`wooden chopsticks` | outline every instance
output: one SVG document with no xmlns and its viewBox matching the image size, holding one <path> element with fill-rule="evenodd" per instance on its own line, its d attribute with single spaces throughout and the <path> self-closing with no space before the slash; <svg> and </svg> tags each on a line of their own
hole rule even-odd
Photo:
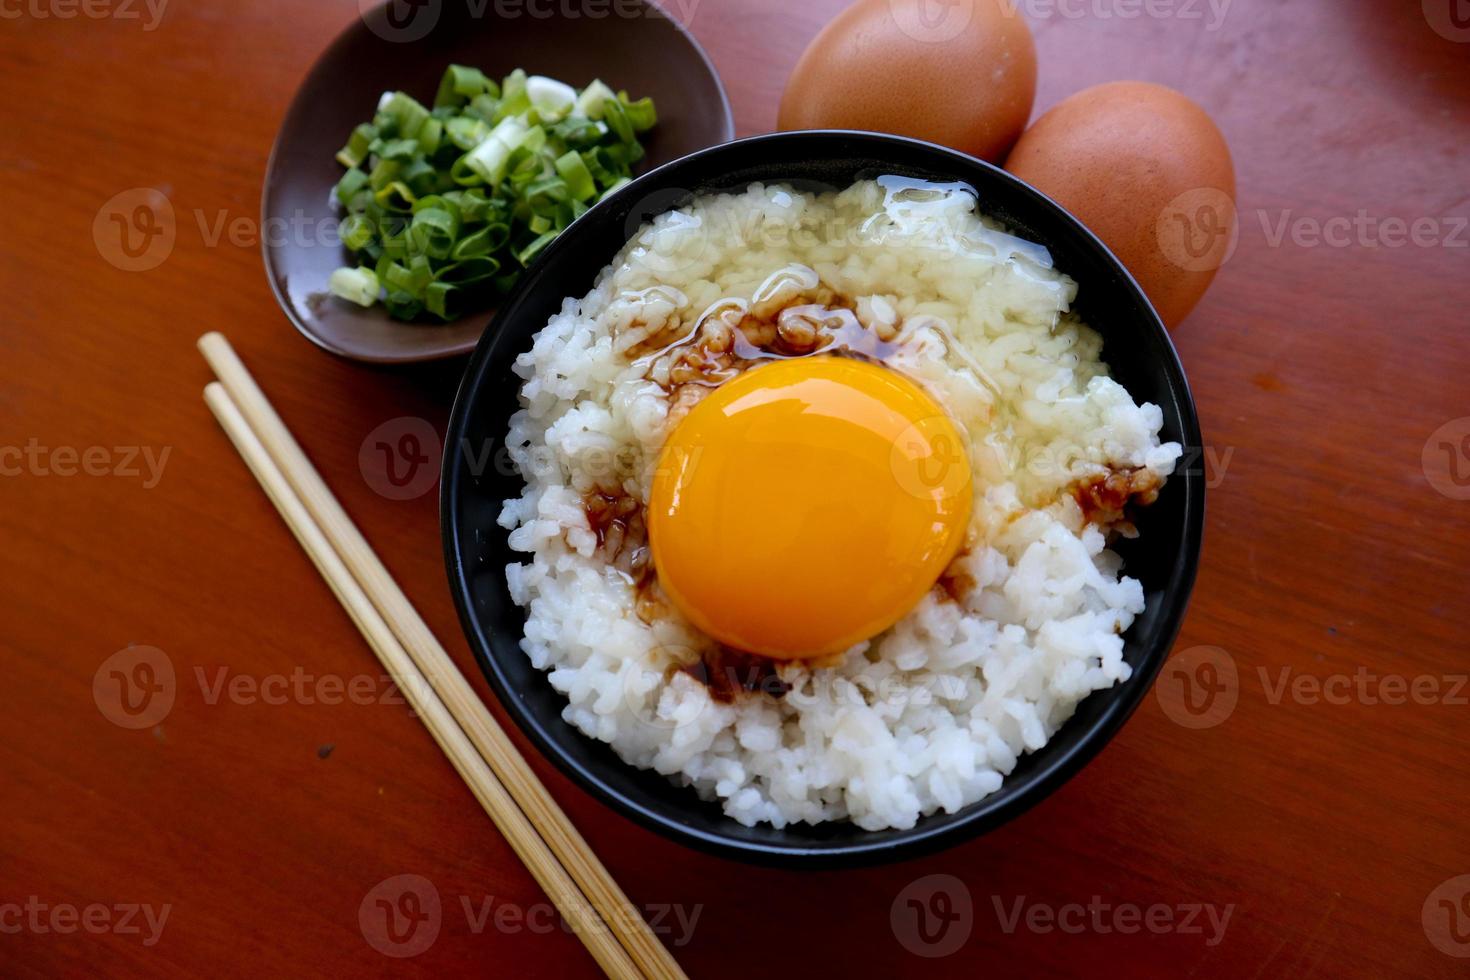
<svg viewBox="0 0 1470 980">
<path fill-rule="evenodd" d="M 199 347 L 220 381 L 205 388 L 205 400 L 273 503 L 387 670 L 496 825 L 609 977 L 685 978 L 685 974 L 636 910 L 439 644 L 325 484 L 222 334 L 211 332 L 199 339 Z"/>
</svg>

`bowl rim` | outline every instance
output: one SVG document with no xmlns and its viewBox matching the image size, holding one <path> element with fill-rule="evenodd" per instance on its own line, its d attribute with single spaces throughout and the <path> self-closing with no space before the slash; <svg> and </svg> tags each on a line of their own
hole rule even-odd
<svg viewBox="0 0 1470 980">
<path fill-rule="evenodd" d="M 879 831 L 883 839 L 839 845 L 776 844 L 735 839 L 684 823 L 632 800 L 601 779 L 598 773 L 565 754 L 541 719 L 524 706 L 495 655 L 489 633 L 472 613 L 466 556 L 460 552 L 461 515 L 453 502 L 464 492 L 465 469 L 457 464 L 460 453 L 444 452 L 439 494 L 441 538 L 450 588 L 466 640 L 502 706 L 541 753 L 586 792 L 643 827 L 698 851 L 757 864 L 809 868 L 862 867 L 923 856 L 987 832 L 1026 812 L 1052 794 L 1102 751 L 1146 697 L 1178 634 L 1196 580 L 1204 532 L 1205 481 L 1187 472 L 1181 475 L 1183 537 L 1161 591 L 1164 597 L 1156 643 L 1145 649 L 1128 682 L 1076 742 L 1053 750 L 1028 754 L 1037 769 L 1027 790 L 989 805 L 985 797 L 959 810 L 949 823 L 927 825 L 924 817 L 912 828 Z M 995 165 L 956 150 L 920 140 L 888 134 L 847 130 L 805 130 L 762 134 L 702 149 L 641 175 L 587 214 L 654 194 L 670 172 L 700 164 L 713 157 L 779 141 L 844 141 L 842 156 L 856 156 L 861 148 L 881 159 L 884 148 L 901 145 L 949 158 L 957 168 L 986 169 L 1011 186 L 1028 208 L 1036 208 L 1067 225 L 1105 259 L 1148 314 L 1141 329 L 1154 332 L 1166 356 L 1161 365 L 1178 405 L 1184 445 L 1202 445 L 1196 405 L 1179 354 L 1155 309 L 1129 271 L 1094 233 L 1049 197 Z M 465 436 L 470 402 L 476 398 L 496 349 L 502 319 L 517 309 L 522 292 L 534 287 L 536 276 L 526 275 L 496 313 L 466 367 L 452 408 L 444 446 L 457 446 Z M 538 265 L 550 269 L 571 238 L 565 234 L 549 245 Z M 695 193 L 720 181 L 707 177 L 674 187 Z M 689 791 L 691 804 L 706 805 Z M 554 725 L 569 724 L 557 716 Z"/>
<path fill-rule="evenodd" d="M 489 316 L 486 328 L 472 341 L 431 344 L 400 354 L 377 354 L 351 350 L 331 342 L 310 327 L 278 279 L 276 258 L 268 236 L 260 235 L 260 250 L 265 276 L 278 306 L 292 326 L 317 348 L 345 360 L 377 365 L 416 364 L 444 360 L 472 353 L 492 326 L 501 308 L 513 297 L 507 294 L 496 308 L 467 314 L 462 319 Z M 364 8 L 321 49 L 296 87 L 276 129 L 262 176 L 259 206 L 260 228 L 266 228 L 271 218 L 271 199 L 281 176 L 279 171 L 283 141 L 291 122 L 308 104 L 308 93 L 313 90 L 338 49 L 346 46 L 362 31 L 372 32 L 366 18 L 379 15 L 394 0 L 385 0 L 379 5 Z M 735 131 L 733 110 L 725 84 L 708 52 L 681 19 L 666 9 L 662 0 L 638 0 L 658 12 L 691 49 L 713 83 L 720 105 L 720 134 L 717 141 L 705 150 L 733 142 Z M 437 324 L 422 324 L 431 331 Z M 660 167 L 639 176 L 650 175 Z"/>
</svg>

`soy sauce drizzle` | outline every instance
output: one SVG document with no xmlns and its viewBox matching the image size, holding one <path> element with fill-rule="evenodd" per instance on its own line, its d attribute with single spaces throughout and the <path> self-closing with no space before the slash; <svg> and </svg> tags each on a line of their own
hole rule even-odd
<svg viewBox="0 0 1470 980">
<path fill-rule="evenodd" d="M 761 693 L 776 699 L 783 698 L 792 686 L 780 678 L 775 663 L 771 659 L 721 646 L 717 646 L 705 652 L 699 661 L 676 669 L 706 686 L 712 699 L 720 703 L 733 703 L 738 696 Z"/>
</svg>

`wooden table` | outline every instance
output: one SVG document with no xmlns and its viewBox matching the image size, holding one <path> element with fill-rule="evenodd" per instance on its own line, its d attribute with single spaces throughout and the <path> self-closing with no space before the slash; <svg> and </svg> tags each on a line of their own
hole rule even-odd
<svg viewBox="0 0 1470 980">
<path fill-rule="evenodd" d="M 1040 108 L 1097 81 L 1136 76 L 1180 87 L 1215 114 L 1235 150 L 1242 224 L 1240 246 L 1203 303 L 1175 335 L 1198 398 L 1215 476 L 1200 583 L 1172 663 L 1145 705 L 1095 763 L 1035 811 L 993 834 L 923 861 L 861 872 L 804 874 L 750 868 L 689 852 L 628 824 L 537 760 L 540 773 L 692 975 L 1081 974 L 1112 963 L 1142 975 L 1464 975 L 1470 926 L 1467 762 L 1470 497 L 1470 232 L 1470 46 L 1443 4 L 1370 0 L 1236 0 L 1218 21 L 1207 4 L 1183 0 L 1127 20 L 1128 1 L 1023 2 L 1041 50 Z M 442 432 L 461 364 L 383 371 L 333 359 L 301 340 L 279 313 L 261 269 L 256 218 L 265 158 L 288 99 L 315 56 L 357 14 L 353 2 L 165 3 L 160 20 L 139 0 L 8 0 L 0 5 L 0 278 L 0 542 L 4 543 L 0 643 L 11 706 L 0 725 L 0 975 L 345 975 L 470 969 L 501 976 L 593 976 L 592 960 L 548 915 L 542 895 L 407 709 L 228 445 L 198 397 L 208 375 L 192 344 L 205 329 L 226 330 L 356 521 L 487 699 L 456 623 L 441 564 L 434 494 L 398 501 L 378 494 L 358 466 L 364 437 L 387 419 L 421 416 Z M 742 135 L 769 130 L 788 68 L 841 0 L 706 0 L 678 5 L 726 78 Z M 173 253 L 150 272 L 124 271 L 92 227 L 115 194 L 149 186 L 166 194 L 178 218 Z M 363 936 L 359 908 L 400 896 L 405 874 L 426 878 L 441 901 L 437 939 L 415 958 L 388 958 Z M 117 703 L 112 669 L 138 683 L 143 662 L 174 699 L 156 724 Z M 907 899 L 971 914 L 927 946 Z M 1211 680 L 1219 701 L 1185 703 L 1185 679 Z M 1398 224 L 1421 222 L 1420 242 L 1388 247 Z"/>
</svg>

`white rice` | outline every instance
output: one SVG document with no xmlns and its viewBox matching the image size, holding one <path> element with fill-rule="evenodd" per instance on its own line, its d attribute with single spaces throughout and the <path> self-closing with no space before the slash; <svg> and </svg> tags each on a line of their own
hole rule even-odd
<svg viewBox="0 0 1470 980">
<path fill-rule="evenodd" d="M 812 195 L 757 184 L 742 194 L 704 197 L 643 227 L 582 299 L 568 299 L 517 362 L 523 408 L 512 419 L 508 445 L 527 482 L 522 496 L 506 502 L 500 521 L 527 562 L 507 567 L 511 597 L 528 611 L 522 648 L 567 699 L 564 720 L 614 748 L 629 764 L 667 774 L 746 825 L 849 820 L 866 829 L 909 828 L 924 814 L 955 811 L 997 790 L 1023 754 L 1041 749 L 1089 693 L 1129 680 L 1120 637 L 1144 606 L 1142 589 L 1105 545 L 1110 528 L 1087 522 L 1068 488 L 1119 469 L 1161 482 L 1180 455 L 1179 445 L 1159 443 L 1160 409 L 1138 404 L 1107 375 L 1098 335 L 1068 311 L 1078 286 L 1052 266 L 1047 254 L 979 216 L 969 189 L 930 191 L 866 181 L 840 193 Z M 790 287 L 791 269 L 805 269 L 854 302 L 865 326 L 900 330 L 904 349 L 891 363 L 923 383 L 969 433 L 976 494 L 968 547 L 948 574 L 971 587 L 956 600 L 938 587 L 892 629 L 818 667 L 795 661 L 779 671 L 792 690 L 780 699 L 756 692 L 723 704 L 682 667 L 713 646 L 667 607 L 650 624 L 637 614 L 637 590 L 624 562 L 611 562 L 589 523 L 583 496 L 610 483 L 643 502 L 658 450 L 682 411 L 656 381 L 667 367 L 639 357 L 638 343 L 687 329 L 717 300 L 765 298 Z"/>
</svg>

